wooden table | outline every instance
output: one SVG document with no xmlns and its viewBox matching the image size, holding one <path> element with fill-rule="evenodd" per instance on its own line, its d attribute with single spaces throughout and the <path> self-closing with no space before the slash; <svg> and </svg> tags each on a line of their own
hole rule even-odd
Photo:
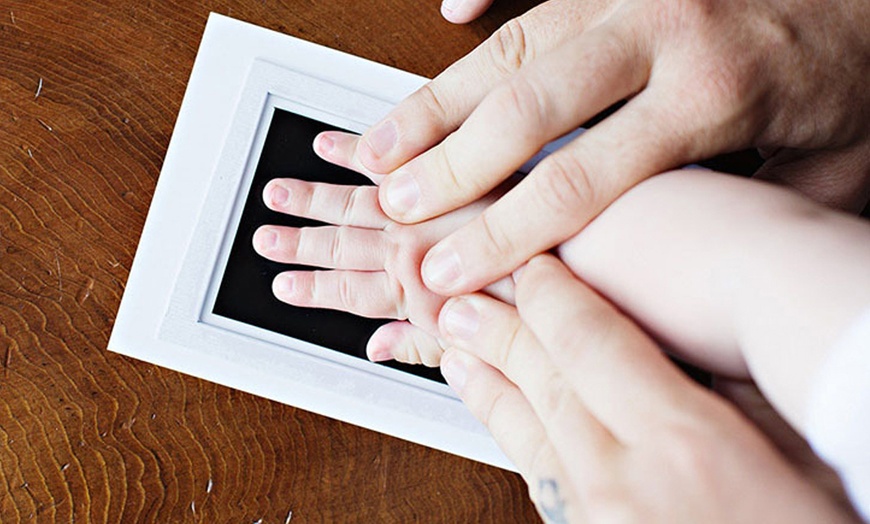
<svg viewBox="0 0 870 524">
<path fill-rule="evenodd" d="M 524 522 L 537 520 L 519 476 L 109 353 L 106 346 L 207 15 L 215 11 L 430 77 L 477 45 L 501 23 L 529 7 L 532 1 L 500 2 L 482 21 L 460 28 L 440 20 L 437 0 L 306 1 L 224 0 L 163 1 L 121 0 L 6 0 L 0 12 L 0 522 L 156 522 L 285 523 L 318 522 Z"/>
</svg>

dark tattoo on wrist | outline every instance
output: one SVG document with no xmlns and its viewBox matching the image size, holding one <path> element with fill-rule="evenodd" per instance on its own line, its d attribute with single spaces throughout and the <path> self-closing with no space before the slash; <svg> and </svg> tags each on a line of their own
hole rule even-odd
<svg viewBox="0 0 870 524">
<path fill-rule="evenodd" d="M 539 479 L 538 492 L 538 502 L 537 506 L 540 514 L 546 524 L 569 524 L 565 513 L 565 502 L 560 493 L 558 482 L 552 478 Z"/>
</svg>

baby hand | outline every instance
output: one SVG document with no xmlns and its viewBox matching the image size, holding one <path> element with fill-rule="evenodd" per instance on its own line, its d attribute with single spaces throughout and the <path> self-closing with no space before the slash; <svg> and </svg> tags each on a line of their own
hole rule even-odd
<svg viewBox="0 0 870 524">
<path fill-rule="evenodd" d="M 287 178 L 272 180 L 264 190 L 263 200 L 269 208 L 277 212 L 324 222 L 325 226 L 298 228 L 268 225 L 258 228 L 253 239 L 254 248 L 261 256 L 277 262 L 313 266 L 326 269 L 315 271 L 289 271 L 279 274 L 273 282 L 273 292 L 278 299 L 294 306 L 335 309 L 370 318 L 386 318 L 400 320 L 381 327 L 372 337 L 367 346 L 368 358 L 377 361 L 393 358 L 406 362 L 438 366 L 442 350 L 437 338 L 437 316 L 446 298 L 432 292 L 421 282 L 420 267 L 423 257 L 431 246 L 478 215 L 495 196 L 425 222 L 409 225 L 395 222 L 382 211 L 378 201 L 378 189 L 373 186 L 344 186 L 308 182 Z M 353 169 L 359 168 L 342 162 L 352 154 L 338 143 L 325 152 L 319 147 L 318 152 L 328 160 Z M 504 286 L 492 286 L 492 294 L 510 300 L 511 286 L 505 292 L 495 293 Z"/>
</svg>

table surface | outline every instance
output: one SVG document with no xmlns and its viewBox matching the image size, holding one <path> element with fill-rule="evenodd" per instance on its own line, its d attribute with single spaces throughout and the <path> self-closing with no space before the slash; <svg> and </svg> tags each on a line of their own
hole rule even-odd
<svg viewBox="0 0 870 524">
<path fill-rule="evenodd" d="M 447 24 L 438 15 L 438 0 L 304 1 L 227 0 L 172 2 L 130 0 L 6 0 L 0 9 L 0 520 L 4 522 L 245 522 L 285 523 L 292 512 L 292 522 L 354 521 L 369 522 L 524 522 L 537 520 L 520 476 L 305 412 L 108 352 L 106 346 L 206 19 L 214 11 L 430 77 L 473 48 L 506 20 L 531 6 L 532 1 L 502 1 L 480 21 L 464 27 Z"/>
</svg>

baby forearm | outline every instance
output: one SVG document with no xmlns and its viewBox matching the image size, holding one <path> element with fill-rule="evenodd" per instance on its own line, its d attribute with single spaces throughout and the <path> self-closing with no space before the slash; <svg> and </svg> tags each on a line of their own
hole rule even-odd
<svg viewBox="0 0 870 524">
<path fill-rule="evenodd" d="M 664 344 L 683 357 L 723 374 L 746 376 L 749 372 L 791 422 L 800 426 L 807 384 L 837 336 L 870 302 L 870 228 L 866 223 L 822 208 L 779 188 L 752 181 L 705 172 L 682 171 L 661 175 L 639 185 L 614 203 L 580 234 L 560 247 L 559 256 L 581 277 L 640 322 Z"/>
</svg>

